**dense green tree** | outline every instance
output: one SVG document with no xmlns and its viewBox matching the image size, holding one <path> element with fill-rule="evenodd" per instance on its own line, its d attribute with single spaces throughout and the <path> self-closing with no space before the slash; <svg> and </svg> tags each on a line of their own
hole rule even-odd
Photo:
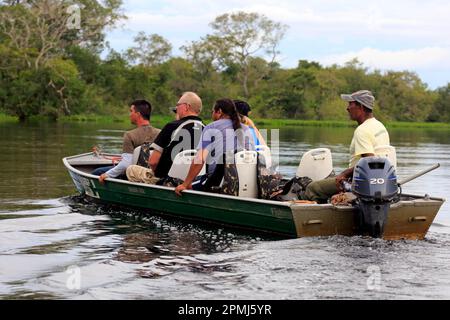
<svg viewBox="0 0 450 320">
<path fill-rule="evenodd" d="M 429 121 L 438 122 L 450 122 L 450 83 L 448 83 L 447 86 L 442 87 L 436 90 L 436 99 L 431 113 L 428 119 Z"/>
<path fill-rule="evenodd" d="M 79 45 L 91 48 L 101 48 L 104 41 L 104 29 L 113 25 L 123 16 L 120 12 L 121 0 L 107 0 L 100 3 L 95 0 L 64 1 L 54 0 L 30 0 L 20 2 L 12 1 L 8 4 L 0 5 L 0 32 L 3 38 L 9 40 L 9 46 L 21 52 L 23 59 L 27 62 L 28 66 L 37 69 L 49 60 L 63 53 L 65 49 L 74 45 Z"/>
<path fill-rule="evenodd" d="M 94 53 L 90 50 L 79 46 L 73 46 L 67 49 L 67 58 L 72 60 L 76 65 L 79 71 L 81 78 L 89 84 L 93 84 L 98 83 L 100 74 L 99 75 L 102 62 L 98 54 Z"/>
<path fill-rule="evenodd" d="M 161 36 L 157 34 L 146 35 L 145 32 L 140 31 L 134 39 L 136 46 L 130 48 L 126 51 L 125 56 L 129 62 L 133 64 L 136 63 L 140 64 L 146 67 L 153 66 L 160 64 L 169 59 L 171 54 L 172 46 L 168 41 Z"/>
<path fill-rule="evenodd" d="M 91 0 L 69 1 L 45 0 L 29 0 L 27 1 L 1 1 L 0 6 L 0 70 L 3 89 L 0 98 L 2 109 L 23 119 L 35 114 L 44 114 L 55 118 L 60 114 L 69 114 L 85 110 L 86 101 L 82 102 L 84 97 L 93 95 L 93 86 L 86 86 L 86 82 L 82 77 L 86 75 L 86 81 L 93 83 L 96 78 L 95 70 L 99 62 L 98 56 L 93 56 L 104 44 L 104 29 L 115 24 L 122 16 L 120 12 L 121 0 L 107 0 L 102 2 Z M 83 75 L 78 72 L 77 64 L 83 66 Z M 91 50 L 91 56 L 82 50 Z M 90 58 L 90 67 L 86 64 Z M 69 58 L 75 58 L 74 62 Z"/>
<path fill-rule="evenodd" d="M 167 79 L 168 85 L 175 95 L 180 95 L 186 91 L 194 91 L 198 90 L 198 82 L 196 78 L 196 73 L 193 67 L 193 65 L 186 60 L 181 58 L 172 58 L 160 66 L 160 72 L 168 75 Z"/>
<path fill-rule="evenodd" d="M 317 99 L 318 103 L 315 108 L 316 116 L 315 118 L 319 120 L 325 119 L 340 120 L 348 120 L 348 115 L 345 109 L 346 107 L 346 103 L 340 99 L 340 93 L 344 92 L 342 88 L 347 86 L 346 80 L 338 77 L 336 73 L 330 68 L 317 70 L 316 79 L 318 87 L 318 91 L 316 91 L 319 95 Z"/>
<path fill-rule="evenodd" d="M 21 120 L 33 115 L 46 115 L 53 118 L 63 115 L 84 113 L 105 114 L 125 114 L 127 105 L 134 99 L 143 98 L 151 100 L 156 114 L 169 114 L 168 107 L 173 106 L 184 91 L 195 91 L 201 96 L 204 105 L 202 116 L 208 120 L 214 100 L 225 97 L 249 100 L 255 117 L 339 120 L 349 119 L 343 102 L 339 94 L 364 89 L 372 90 L 376 98 L 376 116 L 384 121 L 439 121 L 450 122 L 450 84 L 433 92 L 414 72 L 370 70 L 354 58 L 343 66 L 323 66 L 313 61 L 300 60 L 296 68 L 282 68 L 275 61 L 278 54 L 277 48 L 287 28 L 259 14 L 238 12 L 219 16 L 211 24 L 213 32 L 183 48 L 187 58 L 170 57 L 171 44 L 159 35 L 138 34 L 136 46 L 120 53 L 111 49 L 105 59 L 100 57 L 100 51 L 105 45 L 103 28 L 113 25 L 121 16 L 120 8 L 121 0 L 97 1 L 91 0 L 69 1 L 43 0 L 0 1 L 0 112 L 17 115 Z M 73 28 L 79 23 L 81 28 Z"/>
<path fill-rule="evenodd" d="M 381 111 L 387 119 L 402 121 L 425 121 L 431 111 L 433 103 L 433 96 L 427 90 L 426 86 L 415 73 L 405 71 L 399 72 L 389 71 L 381 79 L 379 88 L 376 93 L 377 103 Z"/>
<path fill-rule="evenodd" d="M 281 86 L 274 96 L 270 100 L 270 108 L 277 108 L 288 118 L 315 119 L 318 115 L 316 110 L 319 103 L 318 84 L 316 77 L 316 73 L 322 68 L 317 62 L 309 62 L 305 60 L 300 60 L 298 66 L 283 82 L 283 86 Z"/>
<path fill-rule="evenodd" d="M 285 33 L 287 26 L 273 21 L 264 16 L 257 13 L 248 13 L 240 11 L 236 13 L 219 15 L 210 25 L 215 32 L 184 48 L 187 56 L 195 62 L 205 64 L 206 69 L 216 66 L 217 70 L 226 69 L 230 67 L 238 67 L 236 74 L 239 81 L 241 83 L 244 97 L 248 98 L 250 96 L 249 85 L 251 74 L 257 78 L 256 83 L 267 75 L 269 68 L 255 68 L 255 57 L 259 55 L 264 55 L 269 57 L 270 61 L 269 65 L 274 62 L 279 52 L 277 48 Z"/>
<path fill-rule="evenodd" d="M 42 67 L 37 70 L 33 68 L 18 71 L 17 75 L 4 84 L 10 93 L 7 97 L 7 106 L 10 113 L 16 115 L 22 120 L 32 115 L 46 115 L 56 119 L 60 114 L 71 115 L 71 106 L 75 105 L 79 106 L 79 101 L 84 93 L 84 82 L 78 78 L 78 71 L 73 61 L 60 59 L 51 59 L 46 67 Z"/>
</svg>

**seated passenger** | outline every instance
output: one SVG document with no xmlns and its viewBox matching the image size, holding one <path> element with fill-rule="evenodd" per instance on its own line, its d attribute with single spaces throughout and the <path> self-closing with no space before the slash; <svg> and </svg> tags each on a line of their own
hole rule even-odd
<svg viewBox="0 0 450 320">
<path fill-rule="evenodd" d="M 389 134 L 384 125 L 374 117 L 373 111 L 375 99 L 372 93 L 367 90 L 361 90 L 350 94 L 345 94 L 341 95 L 342 99 L 348 102 L 347 109 L 350 119 L 356 121 L 358 125 L 354 132 L 350 147 L 350 159 L 349 168 L 345 170 L 335 177 L 322 180 L 315 181 L 308 185 L 305 192 L 302 197 L 303 200 L 309 200 L 324 203 L 332 196 L 346 190 L 342 183 L 347 182 L 349 183 L 353 176 L 354 168 L 361 158 L 375 156 L 375 148 L 379 146 L 390 145 L 390 139 Z"/>
<path fill-rule="evenodd" d="M 127 169 L 126 174 L 129 181 L 154 184 L 161 178 L 166 178 L 176 155 L 184 150 L 195 149 L 200 140 L 201 132 L 203 128 L 202 120 L 198 116 L 202 109 L 202 102 L 199 96 L 192 92 L 186 92 L 181 97 L 175 107 L 171 110 L 176 113 L 176 120 L 169 123 L 163 128 L 151 146 L 153 151 L 149 159 L 149 168 L 136 165 L 132 165 Z"/>
<path fill-rule="evenodd" d="M 196 178 L 205 164 L 207 164 L 207 172 L 206 176 L 212 176 L 217 166 L 223 164 L 224 154 L 231 152 L 233 156 L 236 151 L 244 149 L 249 150 L 254 150 L 253 140 L 247 126 L 242 124 L 234 103 L 229 99 L 222 99 L 217 100 L 212 110 L 212 116 L 213 122 L 204 128 L 199 145 L 197 148 L 198 152 L 192 163 L 188 174 L 184 182 L 174 190 L 179 196 L 183 190 L 193 189 L 192 183 Z M 202 186 L 199 182 L 194 189 L 206 191 Z"/>
<path fill-rule="evenodd" d="M 128 131 L 124 134 L 123 141 L 123 148 L 121 160 L 116 166 L 111 166 L 98 168 L 91 173 L 94 175 L 99 175 L 99 180 L 102 184 L 107 177 L 116 178 L 124 175 L 127 169 L 132 163 L 132 157 L 135 148 L 145 143 L 152 143 L 156 137 L 160 133 L 160 129 L 155 128 L 150 125 L 150 118 L 152 106 L 147 100 L 137 100 L 131 103 L 129 116 L 131 123 L 138 126 L 134 130 Z"/>
<path fill-rule="evenodd" d="M 251 109 L 248 103 L 244 101 L 240 100 L 234 100 L 235 105 L 237 110 L 241 117 L 241 122 L 249 127 L 249 128 L 254 140 L 255 146 L 262 145 L 267 145 L 264 138 L 263 137 L 254 123 L 249 117 L 249 113 L 251 112 Z"/>
</svg>

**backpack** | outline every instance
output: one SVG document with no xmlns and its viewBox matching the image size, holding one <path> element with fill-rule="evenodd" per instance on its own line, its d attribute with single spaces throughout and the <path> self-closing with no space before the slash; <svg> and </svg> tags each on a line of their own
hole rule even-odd
<svg viewBox="0 0 450 320">
<path fill-rule="evenodd" d="M 283 185 L 281 190 L 271 195 L 271 200 L 280 201 L 293 201 L 302 200 L 302 196 L 304 193 L 307 187 L 313 180 L 308 177 L 294 177 Z"/>
<path fill-rule="evenodd" d="M 238 173 L 235 161 L 227 161 L 227 154 L 224 153 L 222 157 L 222 163 L 217 163 L 213 173 L 208 174 L 204 177 L 204 181 L 202 191 L 217 193 L 228 195 L 237 196 L 239 195 L 239 180 Z"/>
<path fill-rule="evenodd" d="M 239 179 L 237 167 L 235 162 L 231 163 L 226 163 L 224 164 L 224 168 L 223 181 L 220 194 L 223 194 L 235 196 L 239 196 Z"/>
<path fill-rule="evenodd" d="M 180 179 L 167 176 L 167 177 L 162 178 L 155 184 L 157 185 L 169 187 L 176 187 L 183 183 L 183 180 Z"/>
<path fill-rule="evenodd" d="M 282 176 L 271 168 L 267 168 L 266 164 L 266 160 L 263 154 L 258 153 L 257 164 L 257 175 L 258 197 L 260 199 L 264 199 L 268 200 L 271 199 L 271 195 L 277 191 L 281 190 L 282 186 Z"/>
<path fill-rule="evenodd" d="M 147 143 L 149 142 L 142 144 L 141 147 L 136 164 L 137 165 L 148 168 L 150 168 L 148 162 L 150 155 L 150 151 L 152 150 L 150 147 L 152 143 Z"/>
</svg>

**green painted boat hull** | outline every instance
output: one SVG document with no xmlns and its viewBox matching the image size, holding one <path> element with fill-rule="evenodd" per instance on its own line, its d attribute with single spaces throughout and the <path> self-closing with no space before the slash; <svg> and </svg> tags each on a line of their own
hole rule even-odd
<svg viewBox="0 0 450 320">
<path fill-rule="evenodd" d="M 69 165 L 68 170 L 79 192 L 88 196 L 105 202 L 144 209 L 148 209 L 150 214 L 159 213 L 173 215 L 179 217 L 240 227 L 253 230 L 266 232 L 293 237 L 297 236 L 291 209 L 288 204 L 275 202 L 240 198 L 193 191 L 187 191 L 180 197 L 173 192 L 174 188 L 135 183 L 116 179 L 109 179 L 103 184 L 99 182 L 97 177 L 78 170 Z"/>
</svg>

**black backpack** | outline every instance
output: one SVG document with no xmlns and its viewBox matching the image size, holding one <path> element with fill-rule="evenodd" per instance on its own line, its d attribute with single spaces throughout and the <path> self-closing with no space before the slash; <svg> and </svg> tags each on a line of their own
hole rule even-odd
<svg viewBox="0 0 450 320">
<path fill-rule="evenodd" d="M 152 143 L 145 143 L 141 145 L 141 147 L 137 162 L 136 164 L 143 167 L 150 168 L 148 161 L 150 156 L 150 152 L 152 149 L 150 147 Z"/>
<path fill-rule="evenodd" d="M 302 196 L 304 193 L 307 187 L 313 180 L 308 177 L 295 177 L 285 183 L 280 191 L 275 193 L 271 196 L 271 200 L 280 201 L 293 201 L 302 200 Z"/>
<path fill-rule="evenodd" d="M 217 163 L 214 172 L 206 177 L 206 181 L 203 186 L 202 190 L 208 192 L 212 192 L 234 196 L 238 196 L 239 192 L 239 179 L 236 165 L 235 161 L 227 161 L 225 152 L 222 157 L 222 163 Z M 232 153 L 235 154 L 236 152 Z"/>
<path fill-rule="evenodd" d="M 257 164 L 257 176 L 258 194 L 258 198 L 267 200 L 271 199 L 272 194 L 278 191 L 282 188 L 282 176 L 271 168 L 267 168 L 266 164 L 266 160 L 263 154 L 258 153 Z"/>
</svg>

